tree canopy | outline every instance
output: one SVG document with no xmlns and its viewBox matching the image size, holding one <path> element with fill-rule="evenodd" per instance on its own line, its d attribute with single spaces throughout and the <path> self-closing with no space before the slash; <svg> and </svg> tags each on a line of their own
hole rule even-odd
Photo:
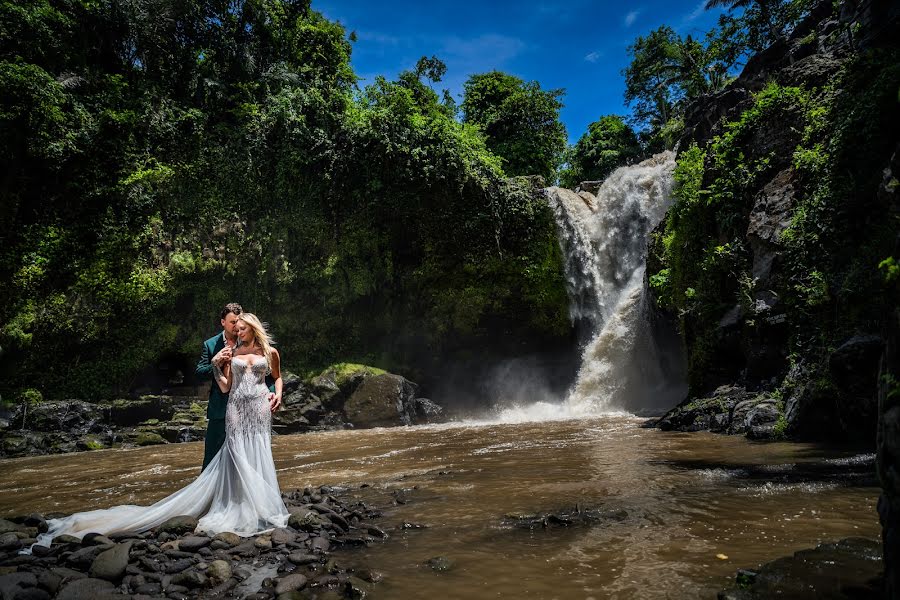
<svg viewBox="0 0 900 600">
<path fill-rule="evenodd" d="M 621 116 L 607 115 L 590 124 L 587 131 L 567 153 L 567 166 L 560 173 L 560 184 L 573 189 L 581 181 L 605 179 L 615 168 L 629 164 L 641 156 L 642 150 L 637 137 L 633 130 Z"/>
<path fill-rule="evenodd" d="M 548 181 L 554 181 L 566 146 L 566 130 L 559 117 L 559 112 L 563 105 L 561 101 L 563 90 L 542 90 L 538 81 L 526 82 L 514 76 L 497 71 L 473 75 L 464 83 L 464 98 L 461 106 L 464 122 L 480 127 L 486 138 L 488 148 L 503 159 L 504 170 L 509 175 L 540 175 Z"/>
</svg>

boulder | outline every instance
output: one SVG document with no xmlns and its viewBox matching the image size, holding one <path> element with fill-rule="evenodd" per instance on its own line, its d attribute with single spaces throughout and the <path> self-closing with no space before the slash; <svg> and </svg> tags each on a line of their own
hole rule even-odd
<svg viewBox="0 0 900 600">
<path fill-rule="evenodd" d="M 193 532 L 198 524 L 198 518 L 188 515 L 183 515 L 170 518 L 157 528 L 157 534 L 167 533 L 175 535 L 181 535 Z"/>
<path fill-rule="evenodd" d="M 415 402 L 416 385 L 400 376 L 391 374 L 384 374 L 365 378 L 344 404 L 344 413 L 349 421 L 356 427 L 371 427 L 401 425 L 410 425 L 416 421 Z"/>
<path fill-rule="evenodd" d="M 57 600 L 83 600 L 88 598 L 92 600 L 104 600 L 115 597 L 114 588 L 113 584 L 106 580 L 94 578 L 85 578 L 76 580 L 64 585 L 56 597 Z"/>
<path fill-rule="evenodd" d="M 120 581 L 124 575 L 129 559 L 132 541 L 117 544 L 111 548 L 100 553 L 94 560 L 91 565 L 89 572 L 90 577 L 102 579 L 116 583 Z"/>
</svg>

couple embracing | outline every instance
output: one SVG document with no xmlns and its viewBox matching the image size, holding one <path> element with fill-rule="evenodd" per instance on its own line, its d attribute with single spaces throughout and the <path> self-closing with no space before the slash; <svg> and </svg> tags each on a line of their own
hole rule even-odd
<svg viewBox="0 0 900 600">
<path fill-rule="evenodd" d="M 289 514 L 282 499 L 271 451 L 271 414 L 281 403 L 282 385 L 280 357 L 264 324 L 253 314 L 244 312 L 239 304 L 228 304 L 221 312 L 223 332 L 206 341 L 197 368 L 198 376 L 212 378 L 203 469 L 196 479 L 185 487 L 150 506 L 121 505 L 107 509 L 82 512 L 64 518 L 48 520 L 49 531 L 38 538 L 37 544 L 49 546 L 55 536 L 66 534 L 80 538 L 89 533 L 141 532 L 157 527 L 172 517 L 188 515 L 199 519 L 196 531 L 212 534 L 229 531 L 245 537 L 287 524 Z"/>
</svg>

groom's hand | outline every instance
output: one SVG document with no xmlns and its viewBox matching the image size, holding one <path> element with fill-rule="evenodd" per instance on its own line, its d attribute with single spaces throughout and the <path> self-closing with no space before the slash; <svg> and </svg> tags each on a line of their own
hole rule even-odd
<svg viewBox="0 0 900 600">
<path fill-rule="evenodd" d="M 273 413 L 279 409 L 281 405 L 282 401 L 281 396 L 270 392 L 268 397 L 270 405 L 270 408 Z"/>
</svg>

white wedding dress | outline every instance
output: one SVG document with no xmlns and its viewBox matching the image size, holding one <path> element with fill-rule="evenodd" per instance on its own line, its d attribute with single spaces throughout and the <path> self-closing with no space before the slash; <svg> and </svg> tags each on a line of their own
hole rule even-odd
<svg viewBox="0 0 900 600">
<path fill-rule="evenodd" d="M 157 527 L 172 517 L 186 515 L 198 517 L 200 521 L 195 531 L 209 534 L 232 532 L 242 536 L 249 536 L 277 527 L 285 527 L 290 516 L 282 499 L 271 452 L 271 414 L 265 380 L 267 362 L 265 356 L 245 355 L 232 358 L 232 386 L 227 403 L 225 424 L 226 438 L 222 448 L 196 480 L 180 490 L 150 506 L 122 505 L 106 509 L 81 512 L 64 518 L 48 520 L 49 531 L 38 538 L 37 544 L 49 546 L 55 536 L 66 534 L 80 538 L 89 533 L 141 532 Z"/>
</svg>

